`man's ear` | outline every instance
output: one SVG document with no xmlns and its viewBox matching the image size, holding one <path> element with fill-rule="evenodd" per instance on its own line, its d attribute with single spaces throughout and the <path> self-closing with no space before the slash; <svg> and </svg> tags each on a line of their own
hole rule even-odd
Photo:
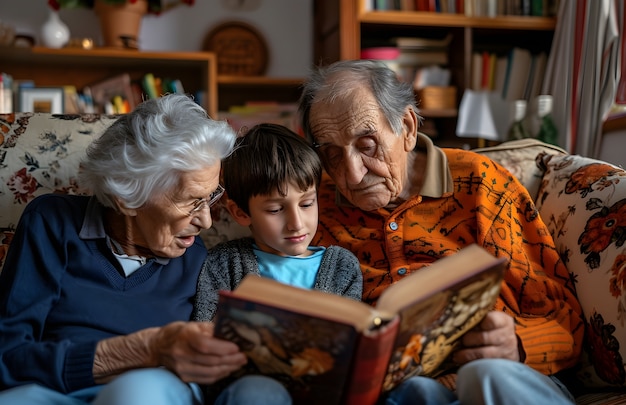
<svg viewBox="0 0 626 405">
<path fill-rule="evenodd" d="M 238 224 L 242 226 L 246 226 L 246 227 L 251 225 L 251 220 L 250 216 L 243 211 L 234 201 L 228 199 L 226 205 L 227 209 L 233 218 Z"/>
<path fill-rule="evenodd" d="M 404 147 L 405 151 L 409 152 L 414 150 L 417 141 L 418 119 L 416 111 L 412 107 L 407 107 L 403 119 L 403 131 L 402 135 L 404 138 Z"/>
<path fill-rule="evenodd" d="M 123 201 L 122 201 L 117 197 L 115 197 L 114 200 L 116 207 L 117 211 L 121 213 L 126 216 L 132 217 L 137 215 L 137 213 L 136 209 L 131 209 L 126 207 Z"/>
</svg>

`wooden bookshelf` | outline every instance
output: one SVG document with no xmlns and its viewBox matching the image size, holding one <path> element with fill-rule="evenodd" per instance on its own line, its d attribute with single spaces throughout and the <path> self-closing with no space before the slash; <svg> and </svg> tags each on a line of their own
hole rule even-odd
<svg viewBox="0 0 626 405">
<path fill-rule="evenodd" d="M 381 43 L 394 37 L 407 36 L 427 38 L 442 38 L 451 33 L 452 39 L 449 49 L 449 68 L 451 72 L 451 84 L 457 88 L 457 107 L 466 88 L 470 88 L 471 78 L 472 53 L 479 49 L 499 49 L 517 46 L 537 52 L 550 50 L 556 24 L 556 17 L 514 16 L 481 17 L 458 14 L 415 11 L 378 10 L 370 10 L 366 5 L 370 0 L 318 0 L 318 33 L 316 47 L 322 53 L 315 56 L 316 60 L 323 60 L 325 64 L 337 60 L 359 59 L 362 48 L 374 42 Z M 469 140 L 456 138 L 455 134 L 457 109 L 448 109 L 444 111 L 421 110 L 421 114 L 429 121 L 435 121 L 430 127 L 436 127 L 435 141 L 442 144 L 450 145 L 456 143 L 464 146 Z M 335 20 L 329 17 L 338 12 L 338 22 L 330 25 L 322 22 Z"/>
<path fill-rule="evenodd" d="M 52 49 L 43 47 L 31 48 L 2 48 L 1 70 L 9 74 L 16 80 L 33 80 L 36 86 L 53 86 L 74 85 L 80 92 L 80 89 L 122 73 L 128 73 L 132 80 L 139 80 L 147 73 L 152 73 L 157 77 L 167 77 L 181 80 L 186 93 L 194 94 L 203 93 L 203 106 L 213 118 L 217 116 L 218 106 L 216 63 L 215 54 L 208 52 L 151 52 L 102 48 L 88 50 L 77 48 Z"/>
</svg>

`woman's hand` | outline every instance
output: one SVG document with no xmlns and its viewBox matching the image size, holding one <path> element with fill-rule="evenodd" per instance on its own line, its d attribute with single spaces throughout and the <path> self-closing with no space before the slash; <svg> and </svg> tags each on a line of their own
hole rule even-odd
<svg viewBox="0 0 626 405">
<path fill-rule="evenodd" d="M 162 327 L 146 329 L 126 336 L 121 336 L 101 341 L 97 346 L 94 364 L 94 378 L 97 383 L 104 383 L 122 372 L 136 368 L 159 367 L 163 366 L 177 374 L 183 381 L 210 384 L 220 380 L 239 368 L 247 362 L 246 357 L 234 343 L 214 338 L 212 324 L 205 322 L 180 322 L 171 323 Z"/>
</svg>

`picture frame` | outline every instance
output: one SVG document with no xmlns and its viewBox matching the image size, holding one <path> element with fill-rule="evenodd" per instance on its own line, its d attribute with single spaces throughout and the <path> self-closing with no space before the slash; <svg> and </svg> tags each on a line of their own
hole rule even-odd
<svg viewBox="0 0 626 405">
<path fill-rule="evenodd" d="M 63 87 L 34 87 L 30 88 L 21 88 L 19 91 L 19 111 L 22 112 L 45 113 L 60 114 L 64 114 L 64 91 Z"/>
</svg>

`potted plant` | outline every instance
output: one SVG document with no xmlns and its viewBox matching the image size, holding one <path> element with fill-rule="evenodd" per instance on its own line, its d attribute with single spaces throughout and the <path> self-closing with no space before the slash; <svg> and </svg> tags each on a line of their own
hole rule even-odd
<svg viewBox="0 0 626 405">
<path fill-rule="evenodd" d="M 55 12 L 61 9 L 82 8 L 89 8 L 95 11 L 100 20 L 103 37 L 104 46 L 117 48 L 138 49 L 138 36 L 143 15 L 147 13 L 159 14 L 181 4 L 193 5 L 196 0 L 48 0 L 48 4 Z"/>
<path fill-rule="evenodd" d="M 155 14 L 159 14 L 181 4 L 193 5 L 196 0 L 147 0 L 148 5 L 147 12 Z M 54 10 L 77 8 L 94 8 L 94 4 L 97 0 L 48 0 L 49 6 Z M 112 5 L 123 5 L 127 3 L 137 3 L 139 0 L 100 0 L 104 3 Z"/>
</svg>

